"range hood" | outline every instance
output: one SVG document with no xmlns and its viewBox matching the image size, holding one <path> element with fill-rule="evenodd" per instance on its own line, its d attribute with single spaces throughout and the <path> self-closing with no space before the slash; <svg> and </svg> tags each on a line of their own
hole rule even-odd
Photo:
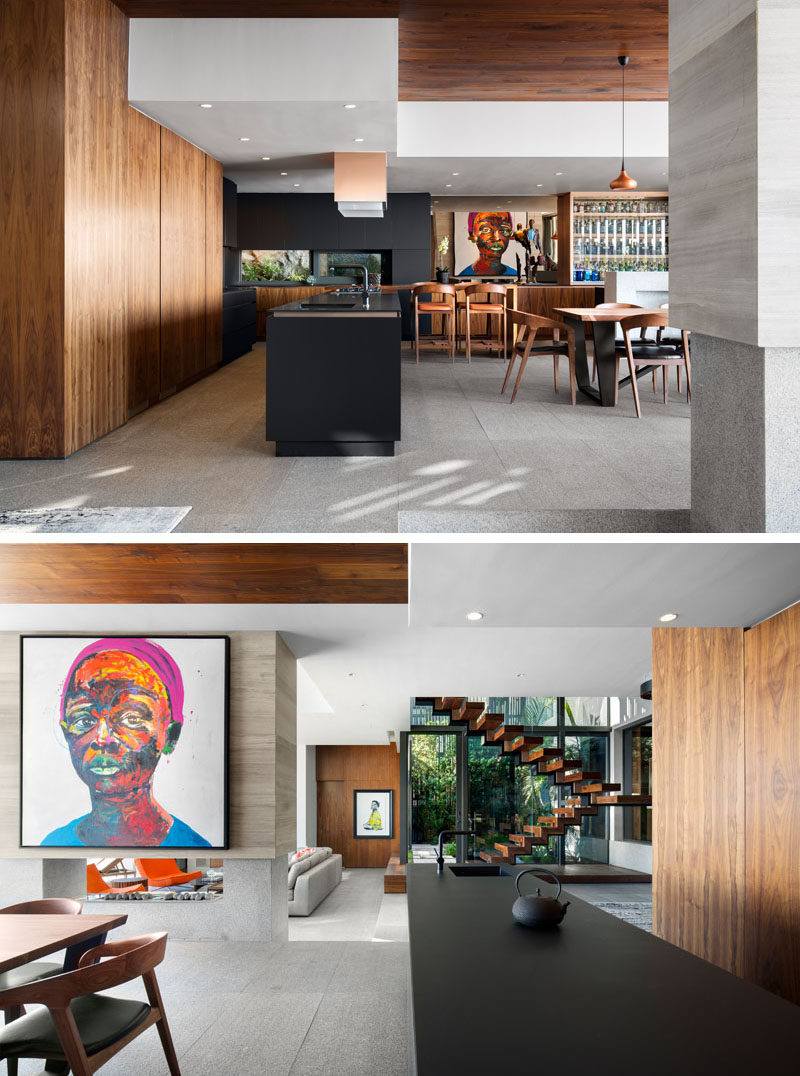
<svg viewBox="0 0 800 1076">
<path fill-rule="evenodd" d="M 334 195 L 340 214 L 345 217 L 382 218 L 386 208 L 387 189 L 385 152 L 334 152 Z"/>
</svg>

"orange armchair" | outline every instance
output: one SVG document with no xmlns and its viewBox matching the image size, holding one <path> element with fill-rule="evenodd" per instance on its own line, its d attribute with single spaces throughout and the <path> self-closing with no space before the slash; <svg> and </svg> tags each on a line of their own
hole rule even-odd
<svg viewBox="0 0 800 1076">
<path fill-rule="evenodd" d="M 175 859 L 135 859 L 135 863 L 138 873 L 147 879 L 150 886 L 155 888 L 181 885 L 202 877 L 203 871 L 181 872 Z"/>
<path fill-rule="evenodd" d="M 141 884 L 133 885 L 122 887 L 113 887 L 108 884 L 103 877 L 95 864 L 87 864 L 87 894 L 125 894 L 145 891 L 148 886 Z"/>
</svg>

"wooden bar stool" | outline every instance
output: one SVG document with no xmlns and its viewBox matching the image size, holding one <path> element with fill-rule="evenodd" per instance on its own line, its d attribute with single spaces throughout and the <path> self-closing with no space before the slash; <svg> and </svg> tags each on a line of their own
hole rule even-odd
<svg viewBox="0 0 800 1076">
<path fill-rule="evenodd" d="M 494 341 L 490 337 L 476 338 L 476 342 L 490 350 L 494 348 L 502 351 L 503 359 L 506 360 L 507 312 L 506 302 L 507 290 L 506 285 L 486 283 L 469 284 L 464 290 L 466 356 L 471 363 L 471 349 L 472 343 L 471 324 L 473 316 L 487 317 L 487 331 L 491 329 L 492 318 L 497 317 L 497 337 Z M 491 296 L 501 297 L 499 301 L 492 301 Z"/>
<path fill-rule="evenodd" d="M 438 314 L 442 319 L 442 335 L 428 334 L 421 339 L 435 346 L 445 344 L 450 352 L 451 362 L 455 360 L 455 286 L 433 282 L 414 284 L 411 290 L 414 305 L 416 362 L 419 363 L 419 347 L 420 343 L 419 320 L 420 313 Z M 426 301 L 421 297 L 430 295 L 430 300 Z"/>
<path fill-rule="evenodd" d="M 552 354 L 554 363 L 554 389 L 558 393 L 558 363 L 560 355 L 567 354 L 569 362 L 570 389 L 572 406 L 576 405 L 575 341 L 573 329 L 563 323 L 539 316 L 512 310 L 510 314 L 512 323 L 518 327 L 517 338 L 513 346 L 501 392 L 504 393 L 510 378 L 517 356 L 521 357 L 521 364 L 511 398 L 511 404 L 515 400 L 530 354 Z M 552 334 L 552 343 L 534 344 L 537 333 L 541 329 L 549 329 Z M 566 341 L 562 343 L 559 336 L 563 332 L 566 336 Z"/>
</svg>

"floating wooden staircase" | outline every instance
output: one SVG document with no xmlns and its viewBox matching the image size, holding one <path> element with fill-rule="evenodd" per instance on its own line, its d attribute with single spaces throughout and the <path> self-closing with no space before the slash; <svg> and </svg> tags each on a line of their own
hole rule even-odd
<svg viewBox="0 0 800 1076">
<path fill-rule="evenodd" d="M 597 815 L 599 807 L 618 806 L 650 806 L 653 800 L 648 795 L 622 794 L 620 784 L 604 782 L 600 772 L 582 770 L 579 761 L 566 758 L 559 749 L 543 746 L 544 738 L 522 725 L 505 725 L 505 715 L 485 712 L 485 704 L 460 697 L 436 697 L 434 701 L 434 711 L 444 713 L 449 711 L 451 724 L 467 723 L 468 735 L 480 736 L 484 745 L 498 747 L 504 756 L 515 756 L 518 764 L 536 766 L 538 774 L 548 777 L 553 784 L 571 787 L 565 806 L 554 808 L 553 816 L 540 816 L 535 825 L 524 825 L 522 834 L 510 834 L 508 840 L 495 843 L 493 852 L 480 852 L 481 859 L 491 863 L 515 864 L 517 856 L 531 854 L 534 847 L 547 845 L 553 837 L 563 836 L 571 825 L 580 827 L 584 817 Z"/>
</svg>

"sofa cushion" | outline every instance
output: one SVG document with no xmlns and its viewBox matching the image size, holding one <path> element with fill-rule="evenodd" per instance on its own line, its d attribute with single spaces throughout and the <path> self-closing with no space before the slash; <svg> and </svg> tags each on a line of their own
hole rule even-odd
<svg viewBox="0 0 800 1076">
<path fill-rule="evenodd" d="M 293 889 L 297 878 L 301 874 L 306 872 L 312 867 L 311 856 L 309 855 L 297 860 L 290 866 L 288 874 L 288 889 Z"/>
</svg>

